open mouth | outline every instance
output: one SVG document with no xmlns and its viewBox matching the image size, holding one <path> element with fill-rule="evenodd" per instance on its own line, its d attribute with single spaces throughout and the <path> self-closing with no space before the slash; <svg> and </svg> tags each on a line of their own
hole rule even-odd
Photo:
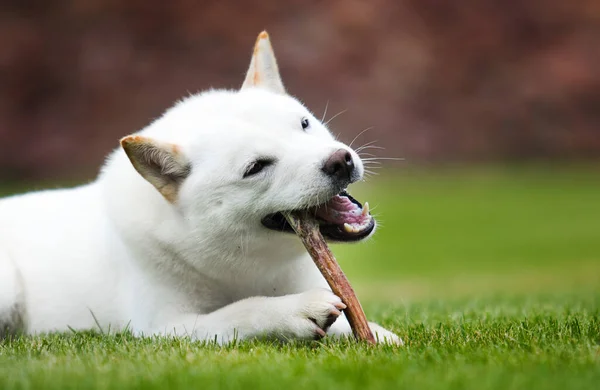
<svg viewBox="0 0 600 390">
<path fill-rule="evenodd" d="M 324 237 L 334 241 L 347 242 L 358 241 L 368 237 L 375 227 L 375 221 L 369 211 L 369 206 L 366 202 L 364 206 L 345 191 L 342 191 L 325 203 L 315 207 L 309 208 L 307 211 L 314 215 L 319 223 L 320 231 Z M 280 211 L 266 216 L 261 221 L 264 226 L 270 229 L 283 232 L 294 232 Z"/>
</svg>

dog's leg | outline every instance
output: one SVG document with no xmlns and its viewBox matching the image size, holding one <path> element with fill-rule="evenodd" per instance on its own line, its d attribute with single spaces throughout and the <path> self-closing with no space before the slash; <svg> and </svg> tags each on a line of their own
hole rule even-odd
<svg viewBox="0 0 600 390">
<path fill-rule="evenodd" d="M 340 314 L 340 310 L 345 307 L 339 298 L 330 291 L 325 289 L 315 289 L 303 293 L 276 297 L 255 297 L 242 300 L 205 315 L 184 315 L 160 329 L 156 329 L 153 333 L 162 335 L 189 336 L 197 340 L 215 341 L 220 344 L 225 344 L 235 340 L 243 340 L 255 338 L 272 338 L 284 340 L 295 339 L 315 339 L 325 336 L 326 331 Z"/>
<path fill-rule="evenodd" d="M 22 284 L 15 266 L 8 256 L 0 250 L 0 340 L 8 336 L 24 330 L 24 306 L 22 290 Z"/>
<path fill-rule="evenodd" d="M 403 345 L 403 341 L 399 336 L 375 323 L 369 322 L 370 328 L 378 343 L 392 344 L 399 345 Z M 352 338 L 353 334 L 349 323 L 344 314 L 342 315 L 334 323 L 327 332 L 328 336 L 339 338 L 344 337 L 348 337 Z"/>
</svg>

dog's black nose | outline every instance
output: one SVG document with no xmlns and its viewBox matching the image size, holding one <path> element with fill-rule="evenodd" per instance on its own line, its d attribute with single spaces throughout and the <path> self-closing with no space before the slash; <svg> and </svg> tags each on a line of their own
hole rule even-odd
<svg viewBox="0 0 600 390">
<path fill-rule="evenodd" d="M 355 168 L 352 156 L 350 152 L 344 149 L 339 149 L 330 156 L 326 161 L 322 169 L 326 174 L 341 182 L 347 182 L 346 184 L 351 182 Z"/>
</svg>

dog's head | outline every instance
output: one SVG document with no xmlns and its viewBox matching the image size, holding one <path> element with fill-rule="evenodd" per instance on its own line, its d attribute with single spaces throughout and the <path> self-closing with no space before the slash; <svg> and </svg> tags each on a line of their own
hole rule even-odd
<svg viewBox="0 0 600 390">
<path fill-rule="evenodd" d="M 336 141 L 324 124 L 296 99 L 286 94 L 268 35 L 264 31 L 258 37 L 245 81 L 239 91 L 211 91 L 188 98 L 180 102 L 142 132 L 122 139 L 121 144 L 133 166 L 144 179 L 155 187 L 165 200 L 178 210 L 188 224 L 197 231 L 203 225 L 225 238 L 245 230 L 259 230 L 269 235 L 293 232 L 280 212 L 294 210 L 310 210 L 319 221 L 322 233 L 328 239 L 338 241 L 357 241 L 368 237 L 375 230 L 375 222 L 368 210 L 368 204 L 362 205 L 345 191 L 348 185 L 363 178 L 364 167 L 357 153 L 344 144 Z"/>
</svg>

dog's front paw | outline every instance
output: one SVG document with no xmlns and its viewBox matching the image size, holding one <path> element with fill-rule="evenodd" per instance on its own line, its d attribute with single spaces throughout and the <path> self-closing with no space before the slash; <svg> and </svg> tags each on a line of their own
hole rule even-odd
<svg viewBox="0 0 600 390">
<path fill-rule="evenodd" d="M 327 330 L 341 314 L 341 310 L 345 309 L 346 305 L 335 295 L 330 291 L 326 289 L 315 289 L 291 296 L 292 300 L 289 314 L 285 320 L 286 329 L 281 331 L 285 335 L 289 335 L 301 339 L 318 339 L 325 336 Z"/>
<path fill-rule="evenodd" d="M 374 336 L 378 343 L 383 344 L 389 344 L 402 346 L 404 344 L 401 338 L 392 332 L 388 330 L 373 322 L 369 322 L 369 326 Z"/>
</svg>

